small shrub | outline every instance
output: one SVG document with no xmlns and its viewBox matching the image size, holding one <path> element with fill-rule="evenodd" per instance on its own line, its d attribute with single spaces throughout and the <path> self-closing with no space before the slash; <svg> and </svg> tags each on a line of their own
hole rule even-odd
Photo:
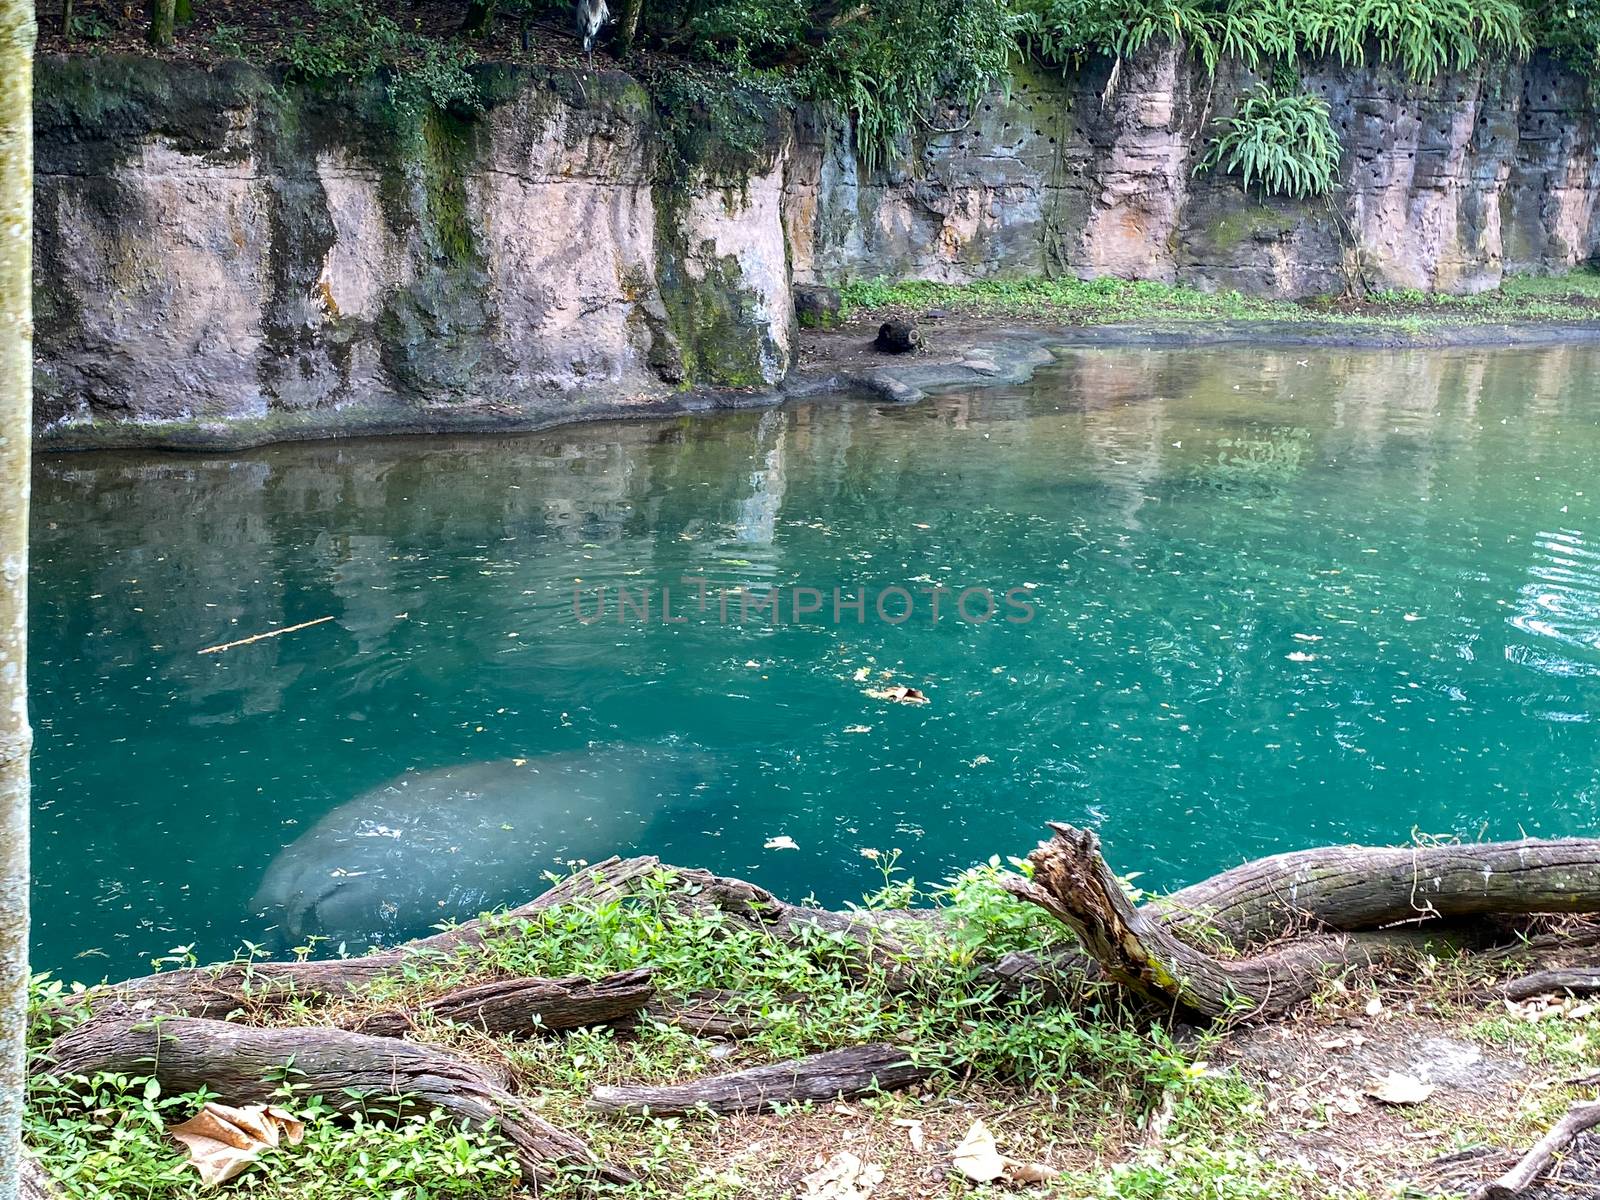
<svg viewBox="0 0 1600 1200">
<path fill-rule="evenodd" d="M 1217 168 L 1242 175 L 1246 190 L 1254 180 L 1266 194 L 1311 197 L 1328 194 L 1335 184 L 1342 146 L 1333 128 L 1327 103 L 1320 97 L 1301 91 L 1287 91 L 1263 83 L 1244 93 L 1234 115 L 1221 121 L 1222 132 L 1214 139 L 1196 171 Z"/>
</svg>

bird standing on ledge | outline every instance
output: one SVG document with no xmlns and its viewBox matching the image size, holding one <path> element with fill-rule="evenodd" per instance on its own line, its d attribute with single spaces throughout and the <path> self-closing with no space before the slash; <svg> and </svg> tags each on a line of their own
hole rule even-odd
<svg viewBox="0 0 1600 1200">
<path fill-rule="evenodd" d="M 589 68 L 593 70 L 593 46 L 596 38 L 609 17 L 606 0 L 577 0 L 575 11 L 575 19 L 576 31 L 582 42 L 584 51 L 587 55 Z"/>
</svg>

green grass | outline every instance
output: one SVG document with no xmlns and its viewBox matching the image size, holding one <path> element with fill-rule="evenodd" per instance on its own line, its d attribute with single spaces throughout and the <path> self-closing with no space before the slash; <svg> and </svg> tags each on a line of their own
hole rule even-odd
<svg viewBox="0 0 1600 1200">
<path fill-rule="evenodd" d="M 1066 934 L 1039 910 L 1004 893 L 998 860 L 926 891 L 894 876 L 893 856 L 885 856 L 885 887 L 865 899 L 864 909 L 892 910 L 915 900 L 937 905 L 943 920 L 897 922 L 895 968 L 915 967 L 917 987 L 890 988 L 882 967 L 865 964 L 856 945 L 822 934 L 791 943 L 714 914 L 682 915 L 679 878 L 665 869 L 628 900 L 548 910 L 531 920 L 499 921 L 485 947 L 448 959 L 420 959 L 406 977 L 371 990 L 361 1002 L 378 1007 L 485 975 L 595 973 L 649 965 L 665 997 L 725 989 L 759 1010 L 760 1027 L 728 1056 L 677 1026 L 648 1020 L 633 1031 L 600 1028 L 526 1041 L 487 1040 L 449 1026 L 424 1026 L 413 1036 L 487 1059 L 508 1071 L 546 1118 L 575 1131 L 608 1159 L 629 1164 L 642 1181 L 609 1194 L 652 1200 L 765 1195 L 762 1176 L 793 1166 L 782 1136 L 756 1166 L 707 1167 L 726 1152 L 716 1118 L 621 1119 L 588 1112 L 582 1101 L 598 1083 L 669 1081 L 866 1041 L 894 1041 L 938 1072 L 921 1094 L 860 1098 L 848 1119 L 807 1107 L 784 1117 L 836 1142 L 839 1126 L 875 1125 L 894 1146 L 905 1142 L 895 1117 L 969 1120 L 986 1110 L 1007 1121 L 1010 1147 L 1038 1155 L 1065 1135 L 1088 1145 L 1116 1134 L 1169 1098 L 1177 1113 L 1167 1148 L 1114 1175 L 1098 1168 L 1068 1173 L 1059 1186 L 1036 1195 L 1279 1200 L 1282 1174 L 1242 1138 L 1260 1108 L 1247 1087 L 1200 1071 L 1160 1026 L 1130 1017 L 1111 992 L 1078 994 L 1069 1005 L 998 992 L 983 973 L 983 964 L 1012 949 L 1065 946 Z M 492 1129 L 466 1129 L 441 1116 L 386 1118 L 381 1097 L 365 1122 L 336 1117 L 323 1099 L 284 1087 L 282 1102 L 309 1118 L 306 1144 L 274 1151 L 230 1187 L 255 1196 L 331 1199 L 510 1195 L 516 1182 L 514 1161 Z M 139 1078 L 60 1079 L 42 1072 L 32 1082 L 26 1134 L 71 1197 L 122 1195 L 181 1200 L 204 1191 L 164 1130 L 196 1111 L 203 1095 L 168 1096 Z M 71 992 L 41 980 L 33 1035 L 37 1051 L 73 1017 Z M 326 1009 L 305 1005 L 270 1018 L 288 1024 L 328 1021 Z M 541 1194 L 554 1198 L 593 1194 L 575 1178 Z M 956 1183 L 949 1195 L 983 1194 Z"/>
<path fill-rule="evenodd" d="M 1562 275 L 1511 277 L 1496 291 L 1464 296 L 1408 291 L 1376 292 L 1363 305 L 1345 306 L 1332 297 L 1300 302 L 1248 296 L 1236 291 L 1205 292 L 1192 288 L 1147 281 L 1052 279 L 1037 277 L 958 284 L 878 280 L 849 282 L 840 289 L 846 318 L 893 310 L 920 312 L 936 308 L 973 316 L 1000 317 L 1081 325 L 1172 321 L 1303 322 L 1422 330 L 1455 324 L 1593 321 L 1600 317 L 1591 304 L 1600 298 L 1600 273 L 1582 269 Z"/>
<path fill-rule="evenodd" d="M 355 1120 L 336 1120 L 319 1098 L 290 1100 L 307 1123 L 306 1140 L 298 1146 L 267 1150 L 261 1162 L 230 1188 L 264 1200 L 351 1200 L 360 1196 L 394 1200 L 468 1196 L 492 1200 L 514 1196 L 520 1175 L 508 1144 L 491 1130 L 460 1127 L 440 1112 L 397 1118 L 378 1114 Z M 31 1083 L 25 1135 L 67 1196 L 183 1198 L 217 1195 L 215 1188 L 204 1186 L 164 1131 L 192 1116 L 207 1097 L 202 1094 L 164 1096 L 153 1081 L 118 1075 L 100 1075 L 88 1080 L 36 1076 Z"/>
</svg>

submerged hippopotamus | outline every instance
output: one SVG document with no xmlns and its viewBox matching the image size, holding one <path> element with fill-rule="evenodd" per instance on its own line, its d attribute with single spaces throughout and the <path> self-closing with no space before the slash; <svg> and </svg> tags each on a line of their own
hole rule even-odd
<svg viewBox="0 0 1600 1200">
<path fill-rule="evenodd" d="M 273 921 L 286 948 L 314 935 L 355 950 L 420 934 L 442 921 L 467 918 L 500 904 L 528 899 L 544 889 L 542 875 L 563 860 L 592 860 L 637 846 L 650 821 L 664 811 L 693 801 L 713 777 L 706 756 L 671 750 L 608 746 L 584 752 L 465 764 L 405 774 L 336 808 L 281 852 L 268 869 L 254 900 L 258 914 Z"/>
</svg>

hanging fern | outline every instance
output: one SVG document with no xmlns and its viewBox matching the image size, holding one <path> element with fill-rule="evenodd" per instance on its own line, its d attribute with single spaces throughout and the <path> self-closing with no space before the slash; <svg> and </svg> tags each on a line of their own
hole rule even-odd
<svg viewBox="0 0 1600 1200">
<path fill-rule="evenodd" d="M 1242 175 L 1246 190 L 1255 182 L 1269 195 L 1290 195 L 1303 198 L 1328 194 L 1335 184 L 1342 147 L 1331 123 L 1328 106 L 1320 96 L 1263 83 L 1243 94 L 1234 115 L 1220 121 L 1221 132 L 1214 138 L 1196 170 L 1217 169 Z"/>
<path fill-rule="evenodd" d="M 1425 82 L 1443 70 L 1468 68 L 1480 60 L 1516 58 L 1529 52 L 1531 20 L 1517 0 L 1023 0 L 1023 41 L 1044 62 L 1068 68 L 1087 53 L 1103 53 L 1126 57 L 1159 39 L 1180 42 L 1212 72 L 1224 57 L 1253 68 L 1295 57 L 1330 57 L 1349 67 L 1371 61 L 1394 65 L 1413 78 Z"/>
</svg>

